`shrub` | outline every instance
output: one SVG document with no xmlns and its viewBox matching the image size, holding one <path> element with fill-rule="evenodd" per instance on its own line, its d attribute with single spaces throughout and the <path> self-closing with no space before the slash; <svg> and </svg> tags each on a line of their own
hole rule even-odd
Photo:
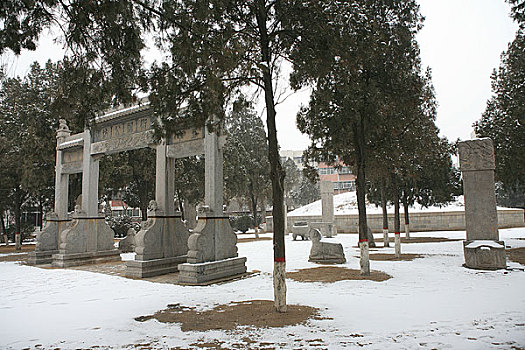
<svg viewBox="0 0 525 350">
<path fill-rule="evenodd" d="M 107 224 L 112 228 L 115 233 L 114 236 L 119 238 L 126 237 L 129 228 L 133 228 L 136 231 L 140 230 L 140 224 L 132 221 L 131 217 L 125 215 L 123 216 L 111 217 L 107 217 L 106 220 Z"/>
</svg>

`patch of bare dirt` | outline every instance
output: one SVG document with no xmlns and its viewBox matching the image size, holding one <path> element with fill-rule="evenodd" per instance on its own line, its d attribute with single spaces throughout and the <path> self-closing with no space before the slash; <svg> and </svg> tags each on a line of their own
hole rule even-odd
<svg viewBox="0 0 525 350">
<path fill-rule="evenodd" d="M 332 267 L 322 266 L 324 267 L 319 267 L 299 270 L 294 272 L 287 272 L 286 276 L 291 279 L 302 282 L 319 282 L 330 283 L 345 280 L 369 280 L 377 282 L 385 281 L 393 277 L 381 271 L 371 270 L 370 276 L 364 276 L 360 274 L 360 270 L 343 268 L 344 267 Z"/>
<path fill-rule="evenodd" d="M 34 251 L 35 247 L 35 244 L 23 244 L 21 250 L 16 251 L 14 243 L 6 247 L 5 245 L 0 246 L 0 254 L 11 254 L 4 256 L 0 256 L 0 262 L 4 262 L 23 261 L 27 260 L 28 256 L 27 252 Z"/>
<path fill-rule="evenodd" d="M 518 263 L 522 265 L 525 265 L 525 247 L 521 247 L 523 248 L 519 248 L 507 249 L 506 251 L 507 257 L 512 261 Z"/>
<path fill-rule="evenodd" d="M 15 254 L 4 256 L 0 256 L 0 262 L 5 262 L 22 261 L 26 261 L 28 257 L 28 255 L 27 253 L 23 253 L 21 254 Z"/>
<path fill-rule="evenodd" d="M 291 326 L 303 323 L 317 315 L 319 310 L 313 307 L 298 305 L 288 305 L 288 311 L 285 313 L 279 313 L 274 310 L 274 305 L 273 301 L 265 300 L 250 300 L 252 301 L 237 302 L 225 305 L 220 305 L 211 310 L 203 311 L 197 311 L 192 307 L 186 307 L 179 304 L 169 305 L 167 309 L 158 311 L 154 315 L 137 317 L 135 320 L 142 322 L 152 319 L 165 323 L 180 323 L 182 331 L 232 330 L 239 326 L 247 326 L 257 328 L 267 328 Z"/>
<path fill-rule="evenodd" d="M 237 242 L 240 243 L 245 243 L 249 242 L 258 241 L 272 240 L 274 238 L 270 237 L 261 237 L 257 238 L 238 238 Z"/>
<path fill-rule="evenodd" d="M 369 255 L 370 260 L 379 261 L 411 261 L 417 258 L 421 258 L 424 256 L 417 254 L 403 254 L 398 258 L 396 258 L 394 254 L 376 253 Z"/>
<path fill-rule="evenodd" d="M 35 249 L 35 244 L 26 244 L 22 245 L 21 250 L 15 250 L 15 245 L 13 244 L 8 245 L 10 246 L 0 245 L 0 254 L 18 253 L 34 251 Z"/>
</svg>

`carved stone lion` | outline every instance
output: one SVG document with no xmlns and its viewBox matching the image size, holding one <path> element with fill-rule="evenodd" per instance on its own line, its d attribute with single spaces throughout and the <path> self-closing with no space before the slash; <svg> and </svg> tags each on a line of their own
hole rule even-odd
<svg viewBox="0 0 525 350">
<path fill-rule="evenodd" d="M 148 211 L 154 211 L 158 210 L 158 205 L 156 201 L 155 200 L 151 200 L 148 205 Z"/>
<path fill-rule="evenodd" d="M 59 126 L 58 130 L 61 131 L 70 131 L 68 127 L 67 122 L 65 119 L 59 119 Z"/>
</svg>

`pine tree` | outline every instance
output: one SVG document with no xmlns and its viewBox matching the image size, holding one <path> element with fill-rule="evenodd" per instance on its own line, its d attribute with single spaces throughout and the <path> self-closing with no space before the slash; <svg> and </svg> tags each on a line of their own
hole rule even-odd
<svg viewBox="0 0 525 350">
<path fill-rule="evenodd" d="M 504 205 L 525 207 L 525 154 L 523 150 L 525 143 L 525 29 L 519 29 L 515 38 L 501 57 L 501 64 L 498 70 L 494 71 L 491 77 L 492 83 L 492 96 L 487 102 L 487 106 L 480 120 L 474 124 L 475 130 L 478 137 L 489 137 L 493 140 L 496 163 L 496 180 L 500 182 L 502 186 L 498 194 L 499 199 L 511 197 Z"/>
<path fill-rule="evenodd" d="M 388 1 L 340 2 L 324 2 L 324 20 L 320 21 L 324 26 L 322 40 L 313 41 L 303 40 L 294 51 L 295 87 L 312 82 L 314 89 L 308 107 L 303 108 L 298 117 L 298 126 L 301 131 L 310 135 L 313 143 L 308 152 L 314 159 L 335 162 L 337 157 L 355 169 L 359 217 L 359 241 L 367 245 L 367 227 L 365 197 L 367 165 L 372 141 L 379 135 L 386 115 L 383 110 L 393 98 L 392 91 L 406 91 L 405 77 L 411 75 L 418 59 L 418 51 L 415 35 L 420 25 L 421 20 L 416 3 L 411 1 L 393 3 Z M 362 260 L 362 274 L 370 274 L 368 262 Z M 320 32 L 319 26 L 311 29 Z"/>
<path fill-rule="evenodd" d="M 260 203 L 264 208 L 265 204 L 260 202 L 265 198 L 269 197 L 268 189 L 270 184 L 268 156 L 268 146 L 266 140 L 266 135 L 262 121 L 253 109 L 252 105 L 242 96 L 241 96 L 234 102 L 231 114 L 227 118 L 227 139 L 224 152 L 225 166 L 224 172 L 225 176 L 225 188 L 229 198 L 241 198 L 250 203 L 254 228 L 258 227 L 257 214 L 257 207 Z"/>
</svg>

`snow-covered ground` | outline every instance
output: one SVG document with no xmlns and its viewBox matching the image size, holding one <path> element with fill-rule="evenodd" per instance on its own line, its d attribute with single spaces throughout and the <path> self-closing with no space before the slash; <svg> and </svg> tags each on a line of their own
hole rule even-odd
<svg viewBox="0 0 525 350">
<path fill-rule="evenodd" d="M 356 191 L 352 192 L 346 192 L 334 196 L 334 215 L 358 215 Z M 433 212 L 456 211 L 464 211 L 464 196 L 458 196 L 455 201 L 446 204 L 448 205 L 424 207 L 416 203 L 408 209 L 412 213 L 419 212 Z M 321 200 L 318 200 L 288 213 L 288 216 L 321 215 L 322 209 Z M 381 214 L 382 210 L 380 206 L 368 203 L 367 206 L 367 214 Z M 389 205 L 387 209 L 389 213 L 393 213 L 393 206 Z M 498 207 L 498 210 L 506 210 L 510 208 Z M 401 205 L 400 211 L 403 212 L 403 206 Z"/>
<path fill-rule="evenodd" d="M 134 320 L 136 316 L 149 315 L 173 303 L 205 309 L 233 301 L 273 298 L 272 276 L 273 264 L 272 240 L 239 243 L 239 255 L 248 257 L 248 269 L 262 271 L 252 277 L 220 285 L 193 287 L 156 283 L 76 270 L 60 269 L 43 269 L 12 262 L 0 262 L 0 349 L 40 348 L 51 349 L 89 348 L 95 346 L 116 348 L 135 349 L 137 344 L 148 344 L 152 348 L 167 349 L 171 347 L 191 348 L 196 341 L 220 340 L 224 349 L 232 348 L 248 337 L 253 341 L 250 348 L 265 348 L 264 343 L 280 344 L 276 348 L 292 349 L 345 348 L 388 349 L 508 349 L 525 347 L 525 277 L 524 266 L 509 261 L 509 270 L 493 271 L 477 271 L 463 268 L 462 241 L 402 245 L 402 252 L 424 254 L 423 258 L 405 262 L 371 261 L 372 269 L 384 271 L 394 277 L 386 282 L 360 281 L 342 281 L 330 284 L 287 281 L 288 303 L 314 306 L 321 310 L 322 319 L 310 320 L 307 324 L 281 328 L 226 331 L 182 332 L 178 324 L 164 324 L 152 319 L 142 323 Z M 307 262 L 311 244 L 307 241 L 293 241 L 287 236 L 287 271 L 318 266 Z M 347 263 L 340 266 L 357 269 L 359 265 L 356 235 L 341 234 L 330 240 L 343 243 Z M 500 236 L 509 247 L 525 247 L 525 228 L 500 230 Z M 416 233 L 412 235 L 457 238 L 465 238 L 465 231 Z M 393 248 L 383 248 L 381 252 L 393 253 Z"/>
</svg>

